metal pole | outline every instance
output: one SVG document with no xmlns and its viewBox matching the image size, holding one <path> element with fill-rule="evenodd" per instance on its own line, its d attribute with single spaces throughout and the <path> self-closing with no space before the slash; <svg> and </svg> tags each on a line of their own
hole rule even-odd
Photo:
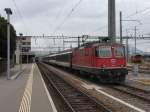
<svg viewBox="0 0 150 112">
<path fill-rule="evenodd" d="M 135 56 L 136 54 L 136 43 L 137 39 L 136 35 L 137 31 L 137 27 L 135 25 Z"/>
<path fill-rule="evenodd" d="M 22 71 L 22 50 L 21 39 L 20 42 L 20 71 Z"/>
<path fill-rule="evenodd" d="M 110 38 L 111 42 L 115 42 L 116 40 L 116 16 L 115 11 L 116 13 L 115 8 L 115 0 L 108 0 L 108 37 Z"/>
<path fill-rule="evenodd" d="M 126 33 L 127 37 L 126 42 L 126 61 L 129 62 L 129 46 L 128 41 L 129 37 L 128 36 L 128 32 L 126 28 Z"/>
<path fill-rule="evenodd" d="M 7 26 L 7 78 L 9 81 L 10 77 L 10 16 L 11 15 L 7 14 L 7 23 L 8 21 Z"/>
<path fill-rule="evenodd" d="M 23 34 L 22 33 L 18 34 L 20 35 L 20 73 L 22 70 L 22 38 Z"/>
<path fill-rule="evenodd" d="M 129 49 L 128 51 L 129 46 L 128 43 L 128 38 L 127 36 L 126 43 L 126 62 L 128 62 L 129 52 L 128 54 Z"/>
<path fill-rule="evenodd" d="M 120 43 L 122 44 L 123 43 L 122 40 L 122 12 L 120 10 Z"/>
<path fill-rule="evenodd" d="M 7 78 L 9 81 L 10 77 L 10 16 L 12 13 L 12 12 L 10 8 L 5 8 L 4 10 L 6 11 L 7 17 Z"/>
<path fill-rule="evenodd" d="M 78 35 L 78 49 L 80 46 L 80 37 Z"/>
<path fill-rule="evenodd" d="M 63 41 L 63 52 L 65 49 L 64 37 L 62 33 Z"/>
<path fill-rule="evenodd" d="M 27 53 L 27 65 L 28 63 L 28 57 L 29 55 Z"/>
</svg>

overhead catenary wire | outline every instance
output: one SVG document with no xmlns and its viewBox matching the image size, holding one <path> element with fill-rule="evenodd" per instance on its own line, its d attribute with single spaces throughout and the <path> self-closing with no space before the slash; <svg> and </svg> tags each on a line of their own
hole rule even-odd
<svg viewBox="0 0 150 112">
<path fill-rule="evenodd" d="M 135 11 L 137 12 L 131 14 L 125 17 L 127 18 L 131 17 L 144 12 L 150 9 L 150 7 L 147 7 L 139 11 Z"/>
<path fill-rule="evenodd" d="M 92 31 L 93 32 L 99 32 L 99 31 L 104 29 L 108 26 L 106 25 L 104 25 Z"/>
<path fill-rule="evenodd" d="M 98 34 L 103 33 L 102 31 L 106 29 L 107 25 L 103 25 L 103 26 L 97 28 L 91 31 L 93 32 L 89 33 L 92 34 L 92 35 L 96 33 L 100 33 Z"/>
<path fill-rule="evenodd" d="M 18 6 L 17 5 L 16 1 L 14 0 L 12 0 L 13 3 L 17 11 L 15 11 L 19 13 L 18 14 L 27 32 L 28 30 L 29 32 L 29 28 L 27 28 L 26 24 L 20 10 Z"/>
<path fill-rule="evenodd" d="M 150 6 L 147 7 L 142 9 L 138 11 L 136 7 L 136 12 L 132 13 L 125 17 L 125 18 L 129 18 L 133 16 L 135 16 L 144 12 L 150 10 Z M 137 21 L 141 24 L 140 20 Z"/>
<path fill-rule="evenodd" d="M 138 44 L 145 44 L 143 45 L 148 44 L 150 43 L 150 41 L 145 41 L 147 42 L 138 42 Z"/>
<path fill-rule="evenodd" d="M 74 6 L 71 10 L 66 16 L 63 20 L 56 28 L 53 33 L 53 34 L 57 32 L 64 24 L 69 18 L 75 10 L 80 4 L 83 0 L 79 0 Z"/>
</svg>

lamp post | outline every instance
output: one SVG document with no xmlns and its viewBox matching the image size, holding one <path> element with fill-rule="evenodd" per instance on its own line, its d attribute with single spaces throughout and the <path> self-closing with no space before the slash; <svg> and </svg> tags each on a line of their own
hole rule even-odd
<svg viewBox="0 0 150 112">
<path fill-rule="evenodd" d="M 20 37 L 20 73 L 22 70 L 22 38 L 23 34 L 21 33 L 19 33 Z"/>
<path fill-rule="evenodd" d="M 10 8 L 5 8 L 4 10 L 6 11 L 7 17 L 7 79 L 10 80 L 10 15 L 12 15 L 12 12 Z"/>
</svg>

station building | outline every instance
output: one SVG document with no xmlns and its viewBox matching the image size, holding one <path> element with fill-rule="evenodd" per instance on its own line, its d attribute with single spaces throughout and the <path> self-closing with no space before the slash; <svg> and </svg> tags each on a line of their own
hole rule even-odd
<svg viewBox="0 0 150 112">
<path fill-rule="evenodd" d="M 15 52 L 16 56 L 16 64 L 19 64 L 20 62 L 25 63 L 32 63 L 34 59 L 35 55 L 31 50 L 31 36 L 18 36 L 17 39 L 16 44 L 17 48 L 16 49 L 16 54 Z"/>
</svg>

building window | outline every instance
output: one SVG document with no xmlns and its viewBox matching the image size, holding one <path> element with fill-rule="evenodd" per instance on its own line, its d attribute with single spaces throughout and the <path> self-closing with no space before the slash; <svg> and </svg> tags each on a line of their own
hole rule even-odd
<svg viewBox="0 0 150 112">
<path fill-rule="evenodd" d="M 28 42 L 27 41 L 27 45 L 30 45 L 32 43 Z"/>
<path fill-rule="evenodd" d="M 27 39 L 23 37 L 22 40 L 26 40 Z"/>
</svg>

